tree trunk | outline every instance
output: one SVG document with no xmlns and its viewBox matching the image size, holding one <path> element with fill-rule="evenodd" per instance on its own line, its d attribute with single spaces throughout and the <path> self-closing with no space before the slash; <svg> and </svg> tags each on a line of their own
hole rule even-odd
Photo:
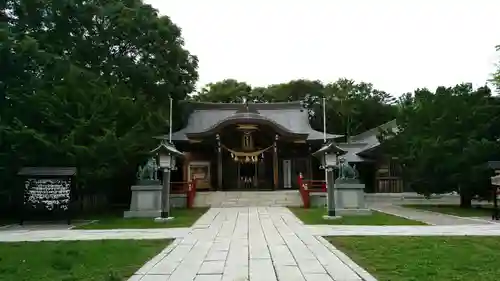
<svg viewBox="0 0 500 281">
<path fill-rule="evenodd" d="M 459 187 L 460 195 L 460 207 L 463 208 L 471 208 L 472 206 L 472 194 L 468 188 L 465 188 Z"/>
</svg>

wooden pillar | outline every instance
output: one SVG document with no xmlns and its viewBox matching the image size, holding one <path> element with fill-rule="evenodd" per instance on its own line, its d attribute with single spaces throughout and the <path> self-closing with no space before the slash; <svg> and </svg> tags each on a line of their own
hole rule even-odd
<svg viewBox="0 0 500 281">
<path fill-rule="evenodd" d="M 188 178 L 189 170 L 189 164 L 191 160 L 191 152 L 186 152 L 183 161 L 183 180 L 181 181 L 186 182 L 191 180 Z"/>
<path fill-rule="evenodd" d="M 258 159 L 254 164 L 254 188 L 258 188 Z"/>
<path fill-rule="evenodd" d="M 238 160 L 237 165 L 237 189 L 240 190 L 241 188 L 241 184 L 242 182 L 240 178 L 241 176 L 241 170 L 240 172 L 241 166 L 241 164 Z"/>
<path fill-rule="evenodd" d="M 277 146 L 277 142 L 279 138 L 279 137 L 276 133 L 275 138 L 273 150 L 273 177 L 274 189 L 276 189 L 278 188 L 279 180 L 278 165 Z"/>
<path fill-rule="evenodd" d="M 216 190 L 222 190 L 222 175 L 223 177 L 222 170 L 222 151 L 221 146 L 220 135 L 218 134 L 216 135 L 217 143 L 217 158 L 218 156 L 217 164 L 218 162 L 217 166 L 218 178 L 217 177 L 218 183 L 218 187 L 217 185 Z"/>
<path fill-rule="evenodd" d="M 314 180 L 313 175 L 312 161 L 313 161 L 312 157 L 311 145 L 309 144 L 307 144 L 308 154 L 307 158 L 308 166 L 308 170 L 307 175 L 308 179 Z"/>
</svg>

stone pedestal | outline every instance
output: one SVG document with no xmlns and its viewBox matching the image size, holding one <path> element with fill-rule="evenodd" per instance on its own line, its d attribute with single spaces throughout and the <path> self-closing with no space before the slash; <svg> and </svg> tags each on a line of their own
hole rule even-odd
<svg viewBox="0 0 500 281">
<path fill-rule="evenodd" d="M 311 207 L 327 208 L 327 194 L 323 192 L 313 192 L 309 193 Z"/>
<path fill-rule="evenodd" d="M 158 183 L 154 185 L 136 185 L 131 187 L 132 193 L 131 198 L 130 210 L 124 212 L 124 218 L 144 217 L 142 218 L 149 217 L 154 218 L 160 216 L 161 212 L 161 198 L 162 186 Z"/>
<path fill-rule="evenodd" d="M 335 207 L 336 215 L 344 216 L 353 215 L 371 215 L 371 210 L 367 208 L 365 200 L 364 185 L 357 180 L 350 179 L 346 180 L 337 179 L 335 182 L 335 189 L 334 187 L 335 195 Z"/>
</svg>

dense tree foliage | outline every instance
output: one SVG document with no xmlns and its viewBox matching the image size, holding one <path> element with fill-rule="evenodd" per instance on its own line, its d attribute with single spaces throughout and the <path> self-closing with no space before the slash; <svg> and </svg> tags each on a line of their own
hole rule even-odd
<svg viewBox="0 0 500 281">
<path fill-rule="evenodd" d="M 241 102 L 245 96 L 251 102 L 278 102 L 301 101 L 310 113 L 311 123 L 314 128 L 323 131 L 322 98 L 326 97 L 327 132 L 346 135 L 351 135 L 365 131 L 395 118 L 396 108 L 392 105 L 394 98 L 385 92 L 374 89 L 370 83 L 359 83 L 346 79 L 340 79 L 334 83 L 324 84 L 319 81 L 303 80 L 295 80 L 285 83 L 253 88 L 245 82 L 239 82 L 233 79 L 229 79 L 207 85 L 198 93 L 192 96 L 192 100 L 214 102 Z"/>
<path fill-rule="evenodd" d="M 472 196 L 491 197 L 491 191 L 489 179 L 491 172 L 486 166 L 486 162 L 500 157 L 500 100 L 492 95 L 490 90 L 485 86 L 474 90 L 470 84 L 462 84 L 451 88 L 439 87 L 434 93 L 424 88 L 401 97 L 399 111 L 397 115 L 398 132 L 382 132 L 382 137 L 389 153 L 398 159 L 402 165 L 405 182 L 411 186 L 413 190 L 423 194 L 442 193 L 454 191 L 459 192 L 462 198 L 461 205 L 465 207 L 470 206 Z"/>
<path fill-rule="evenodd" d="M 192 89 L 197 78 L 197 59 L 184 49 L 180 29 L 165 16 L 159 17 L 156 10 L 138 0 L 91 0 L 81 1 L 59 0 L 7 0 L 0 3 L 0 61 L 2 69 L 0 76 L 0 164 L 3 168 L 0 186 L 4 189 L 13 186 L 12 181 L 19 167 L 28 165 L 61 166 L 78 166 L 81 185 L 87 189 L 104 189 L 133 179 L 137 162 L 142 161 L 153 144 L 152 135 L 162 133 L 168 125 L 168 99 L 183 100 Z"/>
<path fill-rule="evenodd" d="M 387 93 L 374 89 L 371 84 L 344 79 L 340 79 L 334 83 L 324 84 L 318 81 L 296 80 L 267 87 L 253 88 L 246 83 L 233 80 L 227 80 L 207 85 L 199 94 L 192 97 L 194 100 L 218 102 L 241 102 L 245 96 L 249 101 L 268 102 L 301 101 L 310 111 L 311 125 L 318 130 L 323 130 L 322 109 L 322 98 L 326 97 L 327 131 L 331 133 L 353 135 L 378 126 L 390 120 L 396 119 L 398 126 L 398 132 L 381 132 L 381 137 L 386 154 L 398 160 L 402 166 L 404 180 L 414 191 L 426 195 L 456 191 L 461 194 L 463 206 L 469 206 L 472 198 L 476 196 L 491 198 L 491 188 L 489 177 L 491 172 L 485 164 L 488 160 L 500 159 L 500 100 L 492 94 L 487 86 L 475 89 L 469 84 L 461 84 L 454 87 L 438 87 L 434 93 L 424 88 L 402 96 L 398 101 Z M 500 73 L 494 79 L 500 85 Z"/>
<path fill-rule="evenodd" d="M 14 187 L 15 174 L 21 166 L 76 166 L 79 171 L 79 182 L 84 189 L 105 191 L 116 186 L 128 188 L 134 177 L 137 164 L 144 160 L 155 141 L 150 137 L 167 131 L 168 102 L 171 97 L 175 102 L 188 98 L 197 79 L 197 59 L 184 49 L 180 29 L 166 16 L 159 16 L 156 10 L 139 0 L 8 0 L 0 2 L 0 198 Z M 473 195 L 485 196 L 490 191 L 489 176 L 491 172 L 484 165 L 486 161 L 500 159 L 500 101 L 486 86 L 475 90 L 468 84 L 439 88 L 433 92 L 423 88 L 402 96 L 398 102 L 388 93 L 375 89 L 372 84 L 343 79 L 327 84 L 312 80 L 295 80 L 265 87 L 253 87 L 244 82 L 229 79 L 207 85 L 190 99 L 210 102 L 242 102 L 243 98 L 256 102 L 276 102 L 301 101 L 309 111 L 311 124 L 317 130 L 323 130 L 322 99 L 326 100 L 327 132 L 349 136 L 368 130 L 396 118 L 399 132 L 382 132 L 381 138 L 387 153 L 399 160 L 403 167 L 405 182 L 418 192 L 424 194 L 458 191 L 462 196 L 462 205 L 467 207 Z M 500 68 L 492 81 L 500 90 Z"/>
</svg>

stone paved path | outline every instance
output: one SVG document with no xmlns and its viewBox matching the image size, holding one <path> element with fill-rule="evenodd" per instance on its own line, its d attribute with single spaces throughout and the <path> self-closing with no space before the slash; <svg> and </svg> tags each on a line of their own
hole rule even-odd
<svg viewBox="0 0 500 281">
<path fill-rule="evenodd" d="M 428 226 L 417 226 L 413 225 L 403 226 L 370 226 L 352 225 L 336 226 L 332 225 L 304 226 L 312 235 L 317 236 L 500 236 L 500 224 L 494 223 L 493 224 L 479 225 L 474 224 L 468 225 L 450 225 Z"/>
<path fill-rule="evenodd" d="M 389 204 L 374 204 L 370 206 L 370 208 L 383 212 L 394 215 L 405 217 L 414 220 L 423 222 L 432 225 L 456 225 L 487 224 L 491 224 L 488 221 L 475 218 L 471 218 L 454 216 L 429 211 L 410 208 Z"/>
<path fill-rule="evenodd" d="M 22 230 L 8 230 L 10 229 L 0 230 L 0 242 L 41 241 L 51 241 L 74 240 L 91 240 L 114 239 L 154 239 L 181 238 L 186 236 L 191 232 L 190 228 L 166 228 L 162 229 L 126 229 L 104 230 Z"/>
<path fill-rule="evenodd" d="M 384 206 L 383 210 L 405 216 L 435 222 L 433 226 L 352 226 L 304 225 L 287 208 L 269 207 L 212 208 L 199 219 L 192 228 L 156 229 L 84 230 L 39 230 L 31 228 L 18 228 L 0 229 L 0 241 L 6 242 L 23 241 L 88 240 L 109 239 L 156 239 L 175 238 L 174 242 L 142 267 L 129 281 L 176 281 L 193 280 L 197 281 L 224 280 L 252 280 L 267 281 L 290 280 L 377 281 L 372 276 L 353 262 L 345 255 L 325 240 L 322 236 L 367 235 L 410 235 L 415 236 L 438 235 L 457 235 L 500 236 L 500 224 L 471 219 L 465 219 L 429 212 L 416 212 L 400 214 L 407 209 L 396 206 Z"/>
<path fill-rule="evenodd" d="M 313 281 L 355 281 L 375 279 L 321 237 L 315 237 L 287 208 L 273 207 L 251 207 L 243 208 L 210 209 L 195 225 L 192 232 L 182 239 L 178 239 L 164 251 L 142 267 L 129 281 L 149 281 L 164 280 L 183 281 L 187 280 L 204 281 L 214 280 L 229 281 L 245 280 L 272 281 L 281 280 L 292 281 L 296 280 Z"/>
</svg>

